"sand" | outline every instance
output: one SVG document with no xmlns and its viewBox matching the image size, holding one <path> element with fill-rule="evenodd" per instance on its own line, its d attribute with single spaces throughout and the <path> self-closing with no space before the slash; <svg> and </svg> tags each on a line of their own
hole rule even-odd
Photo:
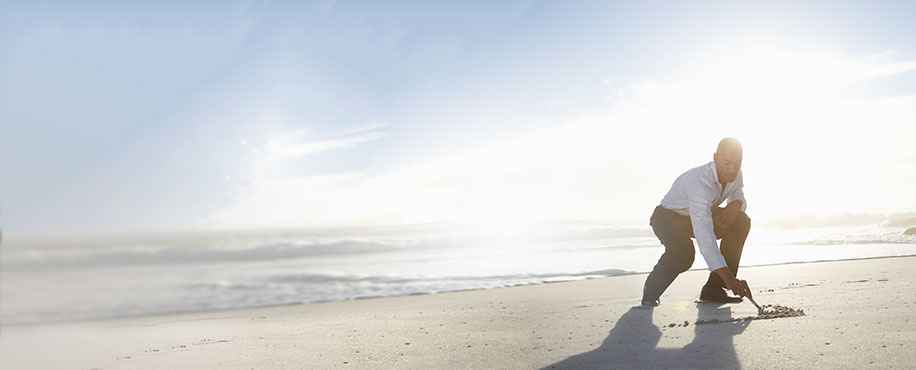
<svg viewBox="0 0 916 370">
<path fill-rule="evenodd" d="M 757 303 L 804 310 L 804 316 L 731 320 L 757 316 L 757 309 L 749 302 L 726 305 L 695 302 L 707 272 L 689 271 L 678 278 L 662 298 L 661 306 L 651 309 L 636 307 L 646 274 L 512 288 L 188 314 L 144 317 L 76 323 L 4 327 L 0 336 L 0 356 L 3 369 L 539 369 L 643 369 L 666 368 L 780 369 L 821 368 L 828 369 L 911 368 L 916 361 L 916 294 L 916 256 L 742 268 L 739 275 L 750 282 Z M 716 318 L 717 323 L 694 324 Z"/>
</svg>

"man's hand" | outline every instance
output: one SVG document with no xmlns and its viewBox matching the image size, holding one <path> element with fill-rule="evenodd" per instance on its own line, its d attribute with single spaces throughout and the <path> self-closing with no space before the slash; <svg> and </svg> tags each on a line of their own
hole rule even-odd
<svg viewBox="0 0 916 370">
<path fill-rule="evenodd" d="M 730 203 L 719 213 L 715 219 L 715 223 L 722 228 L 726 229 L 731 226 L 734 222 L 737 216 L 740 209 L 740 203 L 736 201 Z"/>
<path fill-rule="evenodd" d="M 753 300 L 751 290 L 745 280 L 740 280 L 735 277 L 727 267 L 723 267 L 713 271 L 721 277 L 725 284 L 727 289 L 731 290 L 736 295 L 742 297 L 749 297 Z"/>
<path fill-rule="evenodd" d="M 747 297 L 753 299 L 751 291 L 746 281 L 733 278 L 733 279 L 725 281 L 726 287 L 730 290 L 736 295 L 740 297 Z"/>
</svg>

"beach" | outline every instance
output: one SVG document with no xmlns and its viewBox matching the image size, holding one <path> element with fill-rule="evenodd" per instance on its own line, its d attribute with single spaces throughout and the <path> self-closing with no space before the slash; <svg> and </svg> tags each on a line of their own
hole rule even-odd
<svg viewBox="0 0 916 370">
<path fill-rule="evenodd" d="M 757 302 L 804 310 L 805 316 L 756 320 L 727 320 L 755 316 L 758 310 L 749 302 L 727 305 L 695 302 L 708 272 L 696 269 L 682 274 L 662 296 L 661 305 L 651 310 L 637 306 L 645 273 L 548 284 L 456 292 L 169 315 L 160 315 L 54 324 L 5 326 L 0 335 L 0 352 L 5 368 L 16 369 L 271 369 L 282 368 L 325 369 L 575 369 L 728 368 L 765 369 L 814 368 L 906 368 L 916 361 L 916 319 L 911 314 L 916 305 L 916 256 L 747 267 L 740 270 L 738 276 L 749 281 Z M 722 323 L 695 324 L 715 318 Z"/>
</svg>

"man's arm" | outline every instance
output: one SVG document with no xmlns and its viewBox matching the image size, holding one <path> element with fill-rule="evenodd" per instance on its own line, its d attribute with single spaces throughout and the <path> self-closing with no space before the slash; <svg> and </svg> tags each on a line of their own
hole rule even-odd
<svg viewBox="0 0 916 370">
<path fill-rule="evenodd" d="M 720 228 L 726 229 L 731 226 L 734 222 L 738 214 L 741 205 L 744 201 L 738 200 L 729 203 L 722 212 L 718 214 L 714 221 Z"/>
<path fill-rule="evenodd" d="M 728 196 L 728 206 L 737 201 L 741 201 L 739 210 L 746 213 L 747 206 L 745 196 L 743 192 L 743 174 L 739 172 L 739 174 L 735 180 L 736 187 L 734 192 Z"/>
<path fill-rule="evenodd" d="M 697 183 L 688 190 L 689 211 L 695 237 L 701 253 L 706 261 L 710 271 L 714 272 L 720 276 L 728 289 L 738 296 L 750 296 L 750 289 L 745 280 L 738 280 L 728 268 L 716 241 L 711 214 L 712 200 L 715 196 L 715 190 L 708 191 L 712 188 L 701 183 Z M 737 208 L 737 204 L 730 208 Z"/>
<path fill-rule="evenodd" d="M 705 184 L 699 182 L 694 184 L 688 189 L 689 215 L 698 247 L 708 266 L 710 271 L 714 271 L 727 266 L 716 241 L 711 214 L 712 201 L 716 195 L 716 190 Z"/>
<path fill-rule="evenodd" d="M 740 171 L 735 181 L 736 189 L 729 197 L 725 212 L 723 212 L 723 217 L 729 217 L 722 222 L 727 224 L 723 225 L 726 229 L 733 223 L 737 215 L 738 211 L 745 212 L 747 208 L 746 199 L 743 192 L 743 174 Z M 715 271 L 722 279 L 725 283 L 727 288 L 737 295 L 742 297 L 746 296 L 752 299 L 752 293 L 746 281 L 737 279 L 728 268 L 723 268 Z"/>
<path fill-rule="evenodd" d="M 728 203 L 723 212 L 719 214 L 719 215 L 715 221 L 717 225 L 723 228 L 728 228 L 733 224 L 739 211 L 746 212 L 747 206 L 743 191 L 743 175 L 739 173 L 739 175 L 735 181 L 735 190 L 728 196 Z"/>
</svg>

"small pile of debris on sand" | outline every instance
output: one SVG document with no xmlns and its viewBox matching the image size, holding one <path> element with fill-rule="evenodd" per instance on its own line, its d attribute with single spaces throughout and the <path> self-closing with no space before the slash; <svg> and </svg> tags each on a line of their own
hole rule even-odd
<svg viewBox="0 0 916 370">
<path fill-rule="evenodd" d="M 804 316 L 804 310 L 799 309 L 795 309 L 788 307 L 777 305 L 763 305 L 759 311 L 758 309 L 758 316 L 764 316 L 760 318 L 772 318 L 793 317 Z"/>
<path fill-rule="evenodd" d="M 758 311 L 758 316 L 751 316 L 736 318 L 732 318 L 724 320 L 717 319 L 701 320 L 696 321 L 697 325 L 703 324 L 718 323 L 753 320 L 780 318 L 805 316 L 804 310 L 777 305 L 763 305 Z"/>
</svg>

